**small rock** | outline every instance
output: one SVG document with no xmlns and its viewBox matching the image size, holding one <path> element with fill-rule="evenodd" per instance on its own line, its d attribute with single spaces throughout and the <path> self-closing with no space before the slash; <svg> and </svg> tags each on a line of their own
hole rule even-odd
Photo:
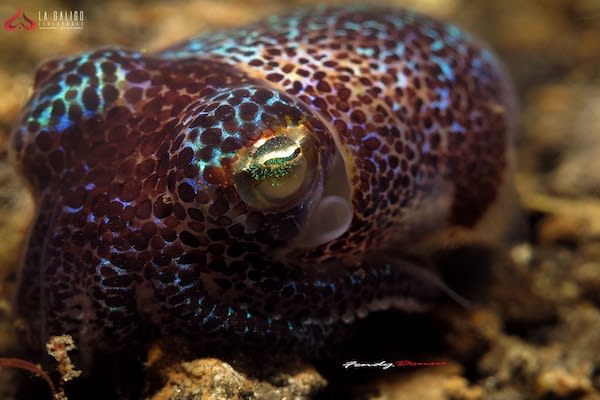
<svg viewBox="0 0 600 400">
<path fill-rule="evenodd" d="M 452 390 L 457 386 L 451 382 L 464 379 L 459 375 L 462 369 L 460 365 L 451 362 L 444 366 L 424 367 L 414 370 L 411 374 L 399 373 L 390 373 L 380 376 L 377 380 L 378 396 L 370 398 L 370 400 L 410 400 L 414 399 L 429 400 L 447 400 L 446 386 L 450 385 L 448 390 Z"/>
<path fill-rule="evenodd" d="M 531 244 L 527 243 L 521 243 L 514 246 L 511 250 L 511 258 L 514 263 L 520 266 L 527 266 L 530 264 L 533 257 L 533 248 Z"/>
<path fill-rule="evenodd" d="M 311 399 L 326 386 L 327 382 L 313 367 L 299 360 L 291 359 L 280 359 L 262 362 L 247 359 L 242 355 L 234 362 L 228 362 L 215 358 L 201 358 L 185 361 L 188 355 L 184 349 L 182 354 L 162 347 L 162 343 L 158 343 L 150 351 L 147 364 L 148 377 L 147 384 L 148 400 L 177 400 L 188 399 L 217 400 L 234 400 L 263 399 L 267 400 L 288 399 L 300 400 Z M 158 388 L 150 388 L 156 382 L 165 382 Z"/>
<path fill-rule="evenodd" d="M 455 376 L 447 380 L 444 385 L 444 392 L 448 399 L 453 400 L 479 400 L 483 398 L 483 388 L 476 386 L 469 386 L 468 381 L 464 378 L 459 376 Z"/>
<path fill-rule="evenodd" d="M 541 221 L 538 226 L 538 235 L 540 242 L 548 244 L 549 243 L 576 244 L 582 240 L 584 232 L 583 222 L 571 216 L 563 215 L 550 215 Z"/>
<path fill-rule="evenodd" d="M 582 395 L 591 391 L 591 383 L 587 377 L 574 375 L 561 368 L 556 368 L 546 371 L 545 371 L 538 376 L 537 383 L 538 390 L 540 397 L 551 395 L 560 399 L 573 398 L 578 395 Z"/>
<path fill-rule="evenodd" d="M 592 261 L 588 261 L 578 266 L 574 269 L 573 274 L 574 279 L 582 290 L 584 296 L 588 297 L 593 301 L 600 303 L 600 263 Z"/>
</svg>

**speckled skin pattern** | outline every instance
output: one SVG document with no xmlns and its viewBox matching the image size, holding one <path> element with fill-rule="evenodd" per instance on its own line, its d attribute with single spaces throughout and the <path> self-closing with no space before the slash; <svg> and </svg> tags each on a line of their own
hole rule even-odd
<svg viewBox="0 0 600 400">
<path fill-rule="evenodd" d="M 16 166 L 31 188 L 38 210 L 26 252 L 16 305 L 32 336 L 42 343 L 50 335 L 69 333 L 82 348 L 116 348 L 147 332 L 186 335 L 196 341 L 216 339 L 290 349 L 317 348 L 338 328 L 372 311 L 389 308 L 414 309 L 435 299 L 438 289 L 418 272 L 420 267 L 398 256 L 419 241 L 446 227 L 474 228 L 494 201 L 506 176 L 512 102 L 506 80 L 492 54 L 460 29 L 409 11 L 349 7 L 310 9 L 272 17 L 242 28 L 200 36 L 160 52 L 148 54 L 110 47 L 47 62 L 38 70 L 32 96 L 12 134 L 12 156 Z M 348 229 L 323 243 L 301 245 L 298 238 L 313 221 L 318 198 L 340 182 L 346 182 L 352 214 Z"/>
</svg>

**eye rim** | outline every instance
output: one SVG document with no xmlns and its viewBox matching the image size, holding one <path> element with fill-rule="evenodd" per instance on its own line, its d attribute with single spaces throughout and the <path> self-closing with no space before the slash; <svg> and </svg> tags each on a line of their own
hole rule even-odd
<svg viewBox="0 0 600 400">
<path fill-rule="evenodd" d="M 322 185 L 322 146 L 312 125 L 306 121 L 290 124 L 288 120 L 286 125 L 277 129 L 265 129 L 253 144 L 238 151 L 237 160 L 232 164 L 233 182 L 241 199 L 247 204 L 264 212 L 282 212 L 303 204 L 314 191 L 316 186 Z M 265 185 L 269 179 L 282 179 L 294 172 L 294 166 L 285 166 L 289 171 L 283 172 L 281 167 L 277 168 L 277 161 L 285 158 L 285 145 L 291 146 L 295 145 L 297 149 L 287 157 L 293 157 L 297 150 L 301 152 L 296 158 L 296 164 L 305 164 L 304 176 L 296 189 L 292 190 L 290 194 L 278 200 L 271 197 L 254 193 L 252 189 L 257 189 L 261 184 Z M 272 161 L 266 171 L 258 171 L 256 158 L 262 156 L 265 161 Z M 268 158 L 268 153 L 281 152 L 283 157 L 276 157 Z M 267 174 L 264 178 L 258 179 L 261 172 Z"/>
</svg>

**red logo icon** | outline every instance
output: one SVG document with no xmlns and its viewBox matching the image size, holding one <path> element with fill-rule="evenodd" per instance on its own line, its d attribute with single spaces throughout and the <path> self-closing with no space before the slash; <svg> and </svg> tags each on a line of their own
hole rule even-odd
<svg viewBox="0 0 600 400">
<path fill-rule="evenodd" d="M 6 20 L 4 24 L 4 29 L 10 32 L 14 31 L 14 30 L 23 28 L 24 29 L 30 31 L 36 28 L 37 24 L 32 20 L 26 16 L 22 9 L 18 9 L 15 14 Z"/>
</svg>

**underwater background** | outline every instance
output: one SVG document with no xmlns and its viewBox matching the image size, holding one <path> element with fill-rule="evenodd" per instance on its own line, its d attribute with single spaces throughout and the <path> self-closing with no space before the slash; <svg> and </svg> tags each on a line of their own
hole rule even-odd
<svg viewBox="0 0 600 400">
<path fill-rule="evenodd" d="M 600 399 L 600 0 L 409 0 L 371 2 L 367 4 L 407 7 L 456 24 L 488 43 L 505 65 L 515 87 L 519 103 L 516 168 L 516 182 L 527 232 L 506 244 L 506 248 L 487 261 L 491 266 L 480 291 L 478 277 L 457 254 L 452 257 L 468 283 L 448 282 L 453 287 L 470 291 L 475 306 L 467 310 L 451 305 L 441 307 L 428 316 L 409 317 L 393 323 L 404 323 L 403 331 L 380 338 L 389 351 L 379 351 L 373 361 L 388 357 L 390 362 L 407 353 L 414 362 L 443 361 L 444 365 L 347 372 L 341 366 L 346 359 L 321 365 L 298 360 L 258 366 L 250 358 L 233 365 L 217 359 L 188 360 L 181 365 L 161 348 L 151 350 L 147 374 L 139 379 L 139 396 L 156 399 L 197 398 L 274 398 L 449 399 Z M 35 69 L 42 61 L 108 45 L 148 51 L 160 49 L 199 33 L 235 27 L 290 8 L 324 3 L 315 1 L 185 1 L 155 2 L 29 1 L 25 3 L 14 0 L 0 4 L 0 24 L 20 11 L 39 25 L 33 29 L 19 15 L 22 27 L 0 29 L 0 356 L 29 357 L 21 342 L 22 330 L 10 313 L 22 246 L 33 215 L 33 204 L 8 161 L 7 144 L 10 130 L 31 91 Z M 26 372 L 0 369 L 0 399 L 51 398 L 44 382 Z M 43 13 L 83 11 L 82 29 L 40 29 L 39 21 Z M 92 398 L 84 384 L 66 388 L 70 398 Z M 372 326 L 386 326 L 390 313 L 373 321 Z M 110 377 L 103 376 L 102 385 L 111 386 Z M 333 1 L 326 4 L 352 4 L 357 2 Z"/>
</svg>

